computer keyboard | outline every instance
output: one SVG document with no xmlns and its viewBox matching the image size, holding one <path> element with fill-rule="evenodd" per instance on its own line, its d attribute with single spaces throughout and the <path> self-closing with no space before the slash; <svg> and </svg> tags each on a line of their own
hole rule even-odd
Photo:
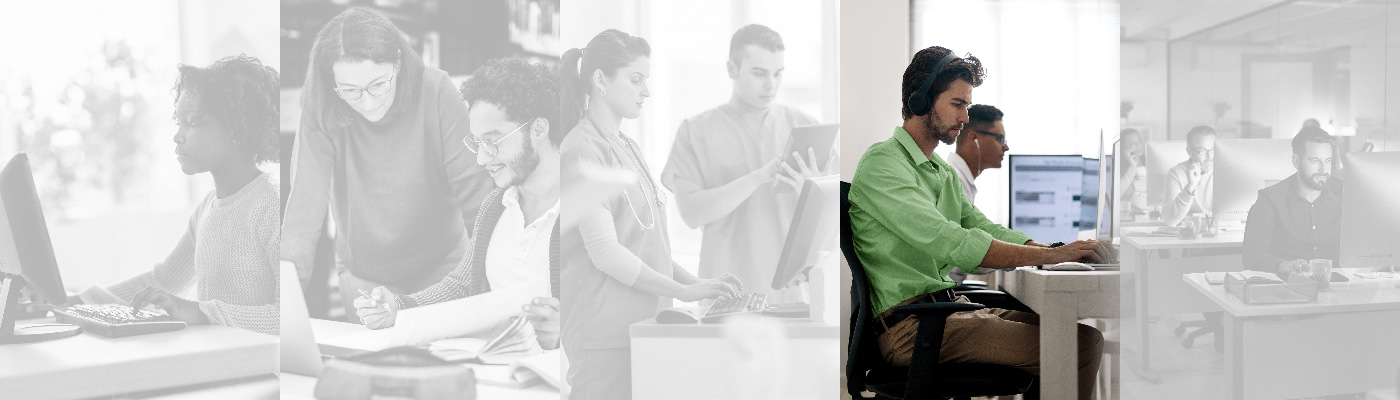
<svg viewBox="0 0 1400 400">
<path fill-rule="evenodd" d="M 86 331 L 113 338 L 178 330 L 186 327 L 185 323 L 162 313 L 140 310 L 133 314 L 131 306 L 112 304 L 81 304 L 54 311 L 57 322 L 78 325 Z"/>
<path fill-rule="evenodd" d="M 746 293 L 736 297 L 727 298 L 715 300 L 705 311 L 702 318 L 702 322 L 713 322 L 728 316 L 751 313 L 760 313 L 768 309 L 767 296 L 762 293 Z"/>
</svg>

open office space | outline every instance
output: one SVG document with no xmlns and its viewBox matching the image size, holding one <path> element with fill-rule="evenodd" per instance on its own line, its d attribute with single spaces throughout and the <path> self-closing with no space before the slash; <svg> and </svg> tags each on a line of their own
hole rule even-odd
<svg viewBox="0 0 1400 400">
<path fill-rule="evenodd" d="M 0 3 L 0 308 L 0 399 L 973 399 L 1400 399 L 1400 51 L 1400 0 L 125 0 L 61 0 Z"/>
</svg>

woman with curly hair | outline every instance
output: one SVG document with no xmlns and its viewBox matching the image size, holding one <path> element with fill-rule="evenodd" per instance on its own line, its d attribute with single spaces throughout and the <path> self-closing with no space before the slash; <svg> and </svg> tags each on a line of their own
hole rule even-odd
<svg viewBox="0 0 1400 400">
<path fill-rule="evenodd" d="M 257 165 L 278 159 L 277 139 L 279 120 L 279 74 L 255 58 L 242 55 L 222 58 L 206 68 L 181 65 L 174 89 L 176 130 L 174 151 L 184 174 L 210 173 L 216 188 L 197 206 L 184 235 L 164 261 L 149 271 L 105 288 L 95 286 L 79 294 L 77 300 L 92 304 L 129 304 L 139 308 L 151 303 L 189 324 L 219 324 L 275 335 L 279 334 L 278 263 L 280 252 L 280 188 L 276 173 L 262 172 Z M 186 290 L 193 283 L 197 287 L 197 299 L 189 300 L 174 295 Z"/>
<path fill-rule="evenodd" d="M 284 225 L 283 259 L 295 263 L 303 284 L 307 284 L 317 260 L 316 249 L 325 228 L 328 213 L 334 220 L 334 259 L 345 313 L 349 322 L 359 322 L 352 300 L 381 285 L 393 293 L 414 293 L 441 281 L 465 256 L 468 240 L 466 231 L 475 223 L 477 208 L 493 186 L 490 176 L 461 141 L 469 135 L 467 109 L 445 71 L 426 66 L 391 20 L 373 10 L 350 8 L 331 19 L 315 36 L 301 99 L 302 113 L 295 143 Z"/>
</svg>

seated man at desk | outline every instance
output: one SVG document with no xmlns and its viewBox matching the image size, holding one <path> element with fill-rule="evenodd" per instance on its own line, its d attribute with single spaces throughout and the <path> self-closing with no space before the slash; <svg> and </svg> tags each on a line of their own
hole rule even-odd
<svg viewBox="0 0 1400 400">
<path fill-rule="evenodd" d="M 1325 131 L 1317 127 L 1305 127 L 1292 139 L 1292 162 L 1297 172 L 1276 184 L 1259 191 L 1258 198 L 1248 213 L 1244 238 L 1243 261 L 1247 269 L 1285 273 L 1301 273 L 1307 271 L 1309 259 L 1331 259 L 1336 267 L 1339 259 L 1342 197 L 1341 186 L 1335 178 L 1330 180 L 1335 152 L 1335 139 Z"/>
<path fill-rule="evenodd" d="M 950 290 L 956 285 L 948 276 L 954 268 L 973 273 L 983 267 L 1000 269 L 1069 261 L 1102 261 L 1112 250 L 1097 241 L 1081 241 L 1054 248 L 1031 241 L 1025 234 L 994 224 L 968 202 L 951 166 L 933 152 L 940 141 L 950 145 L 968 118 L 967 107 L 971 104 L 973 87 L 981 84 L 986 73 L 976 57 L 957 58 L 950 49 L 934 46 L 917 52 L 902 79 L 903 122 L 888 140 L 872 145 L 860 159 L 848 198 L 851 204 L 849 218 L 856 252 L 868 275 L 882 356 L 894 365 L 909 365 L 919 319 L 888 314 L 888 308 L 912 303 L 966 301 L 965 297 L 954 298 Z M 977 363 L 1012 366 L 1039 375 L 1039 318 L 1036 314 L 990 308 L 977 311 L 956 313 L 948 318 L 939 362 Z M 1078 383 L 1081 399 L 1091 399 L 1103 344 L 1102 333 L 1082 323 L 1078 327 Z"/>
<path fill-rule="evenodd" d="M 553 71 L 541 65 L 510 58 L 493 60 L 472 73 L 472 78 L 462 84 L 462 94 L 469 107 L 469 135 L 463 141 L 478 163 L 486 167 L 498 188 L 487 195 L 478 212 L 467 257 L 440 282 L 414 293 L 392 293 L 383 285 L 354 301 L 358 316 L 372 330 L 392 326 L 399 310 L 467 297 L 548 277 L 553 291 L 557 293 L 558 257 L 550 253 L 558 239 L 559 181 L 559 144 L 565 133 L 551 122 L 558 114 L 558 96 Z M 521 306 L 532 324 L 542 348 L 551 349 L 558 347 L 560 325 L 557 294 L 540 293 L 531 303 Z"/>
<path fill-rule="evenodd" d="M 969 202 L 975 202 L 977 188 L 975 180 L 986 169 L 1001 168 L 1004 154 L 1010 150 L 1006 143 L 1005 131 L 1002 120 L 1005 113 L 993 106 L 979 104 L 968 107 L 969 122 L 964 125 L 957 137 L 955 150 L 949 156 L 947 161 L 956 171 L 963 190 Z M 950 276 L 955 281 L 961 283 L 966 279 L 968 273 L 955 269 Z M 987 142 L 985 151 L 983 142 Z"/>
<path fill-rule="evenodd" d="M 1169 169 L 1167 173 L 1165 196 L 1162 206 L 1162 218 L 1167 226 L 1177 226 L 1191 213 L 1210 213 L 1213 199 L 1213 160 L 1216 135 L 1214 129 L 1207 126 L 1196 126 L 1187 133 L 1187 151 L 1189 159 Z"/>
</svg>

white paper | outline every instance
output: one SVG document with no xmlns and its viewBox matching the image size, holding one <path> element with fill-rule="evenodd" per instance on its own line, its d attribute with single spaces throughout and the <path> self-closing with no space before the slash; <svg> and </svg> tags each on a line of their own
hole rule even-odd
<svg viewBox="0 0 1400 400">
<path fill-rule="evenodd" d="M 549 296 L 549 278 L 542 278 L 533 281 L 461 299 L 400 311 L 392 330 L 394 334 L 389 346 L 420 346 L 436 340 L 473 334 L 492 329 L 511 317 L 522 313 L 521 307 L 536 297 Z"/>
<path fill-rule="evenodd" d="M 523 313 L 521 306 L 529 303 L 534 297 L 547 296 L 549 292 L 549 282 L 546 277 L 533 281 L 465 298 L 399 311 L 393 327 L 379 330 L 372 330 L 325 339 L 322 344 L 354 349 L 374 351 L 403 346 L 424 346 L 435 340 L 477 334 L 493 329 L 513 316 Z"/>
</svg>

